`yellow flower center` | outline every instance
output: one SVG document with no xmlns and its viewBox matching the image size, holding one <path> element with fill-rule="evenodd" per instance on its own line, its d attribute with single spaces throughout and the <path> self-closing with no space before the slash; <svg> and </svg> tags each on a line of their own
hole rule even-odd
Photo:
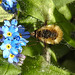
<svg viewBox="0 0 75 75">
<path fill-rule="evenodd" d="M 13 58 L 14 58 L 14 55 L 10 54 L 10 57 Z"/>
<path fill-rule="evenodd" d="M 20 32 L 19 34 L 22 39 L 22 34 Z"/>
<path fill-rule="evenodd" d="M 7 49 L 11 49 L 11 45 L 9 44 L 7 44 L 6 47 Z"/>
<path fill-rule="evenodd" d="M 2 33 L 1 35 L 0 33 L 0 39 L 4 38 L 3 37 Z"/>
<path fill-rule="evenodd" d="M 2 0 L 0 0 L 0 5 L 2 2 Z"/>
<path fill-rule="evenodd" d="M 8 36 L 12 36 L 12 33 L 10 32 L 7 33 Z"/>
</svg>

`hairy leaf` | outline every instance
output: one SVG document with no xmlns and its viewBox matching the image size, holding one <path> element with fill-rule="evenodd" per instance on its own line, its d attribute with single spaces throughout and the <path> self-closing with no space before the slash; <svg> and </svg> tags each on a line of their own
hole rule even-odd
<svg viewBox="0 0 75 75">
<path fill-rule="evenodd" d="M 0 75 L 18 75 L 20 72 L 20 68 L 15 65 L 11 64 L 10 65 L 7 61 L 0 57 Z"/>
<path fill-rule="evenodd" d="M 10 14 L 7 12 L 0 6 L 0 22 L 3 22 L 5 18 L 6 19 L 9 20 L 13 18 L 14 15 L 12 14 Z"/>
<path fill-rule="evenodd" d="M 40 57 L 34 58 L 27 57 L 25 61 L 24 62 L 23 66 L 22 67 L 22 75 L 68 75 L 73 74 L 67 71 L 65 71 L 62 69 L 52 65 L 50 65 L 46 62 L 42 56 L 38 56 Z"/>
</svg>

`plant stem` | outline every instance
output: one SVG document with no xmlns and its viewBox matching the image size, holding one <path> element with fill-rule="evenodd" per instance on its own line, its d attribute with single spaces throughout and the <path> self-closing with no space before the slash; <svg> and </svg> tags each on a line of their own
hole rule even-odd
<svg viewBox="0 0 75 75">
<path fill-rule="evenodd" d="M 47 45 L 46 43 L 43 51 L 43 55 L 46 61 L 50 64 L 51 60 L 51 55 L 49 51 L 50 48 L 47 47 Z"/>
</svg>

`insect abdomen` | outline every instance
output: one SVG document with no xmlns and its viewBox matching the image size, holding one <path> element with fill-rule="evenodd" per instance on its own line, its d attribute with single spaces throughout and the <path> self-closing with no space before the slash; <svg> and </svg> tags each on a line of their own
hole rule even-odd
<svg viewBox="0 0 75 75">
<path fill-rule="evenodd" d="M 48 26 L 44 26 L 36 31 L 36 38 L 37 38 L 42 41 L 48 44 L 58 44 L 62 39 L 63 33 L 61 29 L 60 30 L 59 26 L 55 25 L 46 25 Z"/>
<path fill-rule="evenodd" d="M 48 25 L 44 26 L 37 30 L 31 33 L 32 36 L 34 36 L 43 42 L 49 44 L 57 44 L 62 40 L 63 34 L 63 33 L 59 26 L 55 25 Z"/>
</svg>

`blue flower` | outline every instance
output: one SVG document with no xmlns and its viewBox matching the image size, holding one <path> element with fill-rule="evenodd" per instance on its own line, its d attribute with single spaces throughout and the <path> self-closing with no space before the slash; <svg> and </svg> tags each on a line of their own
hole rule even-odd
<svg viewBox="0 0 75 75">
<path fill-rule="evenodd" d="M 19 61 L 19 59 L 17 55 L 14 55 L 10 53 L 9 57 L 8 58 L 8 62 L 11 63 L 15 62 L 18 63 Z"/>
<path fill-rule="evenodd" d="M 8 20 L 4 20 L 4 26 L 11 26 L 10 22 Z"/>
<path fill-rule="evenodd" d="M 22 52 L 22 46 L 26 46 L 26 44 L 30 41 L 25 40 L 30 37 L 30 34 L 27 30 L 25 33 L 25 28 L 22 26 L 21 25 L 17 26 L 18 23 L 16 19 L 12 19 L 14 20 L 11 20 L 11 22 L 7 20 L 4 20 L 4 27 L 3 25 L 1 29 L 0 27 L 0 35 L 3 35 L 5 38 L 3 41 L 2 45 L 0 47 L 1 50 L 3 50 L 3 58 L 8 58 L 8 62 L 11 63 L 15 62 L 18 63 L 21 55 L 20 53 Z M 11 8 L 12 6 L 12 5 L 11 0 L 8 0 L 10 1 L 6 3 L 9 4 L 11 4 Z M 24 58 L 20 59 L 22 60 L 26 59 Z M 12 0 L 12 1 L 16 1 L 17 0 Z M 20 64 L 24 61 L 20 61 L 21 63 Z M 6 0 L 3 1 L 6 2 Z M 2 40 L 1 38 L 0 40 Z"/>
<path fill-rule="evenodd" d="M 6 40 L 5 38 L 4 43 L 2 43 L 1 47 L 0 45 L 1 50 L 10 50 L 11 48 L 11 41 L 7 39 Z"/>
<path fill-rule="evenodd" d="M 8 58 L 8 62 L 11 63 L 15 62 L 18 63 L 19 61 L 18 55 L 19 54 L 15 55 L 10 52 L 11 51 L 5 50 L 3 52 L 3 58 Z"/>
<path fill-rule="evenodd" d="M 20 45 L 21 43 L 21 46 L 26 46 L 26 43 L 30 42 L 20 36 L 18 32 L 17 32 L 13 34 L 13 37 L 17 40 Z"/>
<path fill-rule="evenodd" d="M 8 20 L 4 20 L 4 26 L 17 26 L 18 23 L 16 19 L 12 19 L 11 22 L 11 24 Z"/>
<path fill-rule="evenodd" d="M 3 58 L 8 58 L 9 54 L 10 54 L 9 50 L 4 50 L 3 53 Z"/>
<path fill-rule="evenodd" d="M 5 38 L 4 39 L 2 28 L 0 26 L 0 42 L 3 42 Z"/>
<path fill-rule="evenodd" d="M 15 62 L 18 63 L 19 62 L 18 53 L 17 55 L 13 55 L 12 53 L 7 50 L 5 51 L 3 51 L 3 58 L 8 58 L 8 62 L 11 63 Z"/>
<path fill-rule="evenodd" d="M 12 46 L 15 46 L 16 49 L 18 49 L 20 53 L 22 52 L 22 47 L 21 46 L 26 46 L 26 43 L 28 43 L 29 41 L 25 40 L 24 38 L 20 38 L 20 36 L 16 36 L 15 39 L 12 41 L 13 43 L 11 43 Z M 15 43 L 14 43 L 15 42 Z"/>
<path fill-rule="evenodd" d="M 25 55 L 19 53 L 18 55 L 19 59 L 19 62 L 15 64 L 21 66 L 22 66 L 23 63 L 26 57 Z"/>
<path fill-rule="evenodd" d="M 5 38 L 4 43 L 3 42 L 1 46 L 0 47 L 2 51 L 3 49 L 3 56 L 6 54 L 4 53 L 8 51 L 15 55 L 19 54 L 18 53 L 18 51 L 15 47 L 17 46 L 16 45 L 14 41 L 11 41 L 7 39 L 6 40 Z M 13 46 L 13 44 L 14 44 L 14 45 Z M 4 58 L 5 58 L 5 57 L 4 56 Z"/>
<path fill-rule="evenodd" d="M 18 31 L 20 35 L 20 37 L 25 38 L 26 39 L 30 37 L 30 34 L 27 30 L 25 33 L 25 28 L 21 25 L 18 26 Z"/>
<path fill-rule="evenodd" d="M 26 43 L 30 42 L 23 38 L 20 38 L 19 43 L 20 41 L 21 46 L 26 46 Z"/>
<path fill-rule="evenodd" d="M 19 50 L 20 54 L 22 52 L 22 48 L 20 42 L 18 40 L 14 39 L 11 44 L 13 48 L 14 46 L 15 48 L 15 49 Z"/>
<path fill-rule="evenodd" d="M 13 38 L 13 34 L 18 31 L 18 28 L 13 26 L 7 27 L 9 26 L 2 26 L 2 29 L 4 37 L 9 39 L 12 40 Z"/>
<path fill-rule="evenodd" d="M 15 38 L 18 42 L 18 43 L 22 45 L 20 46 L 26 46 L 26 43 L 30 42 L 26 40 L 27 39 L 22 38 L 19 36 L 15 36 Z"/>
<path fill-rule="evenodd" d="M 11 25 L 16 26 L 17 26 L 18 23 L 16 19 L 14 19 L 11 21 Z"/>
<path fill-rule="evenodd" d="M 1 5 L 4 9 L 5 10 L 9 12 L 10 13 L 16 13 L 17 11 L 17 7 L 16 9 L 17 3 L 17 1 L 15 0 L 2 0 L 1 4 L 0 2 Z"/>
</svg>

